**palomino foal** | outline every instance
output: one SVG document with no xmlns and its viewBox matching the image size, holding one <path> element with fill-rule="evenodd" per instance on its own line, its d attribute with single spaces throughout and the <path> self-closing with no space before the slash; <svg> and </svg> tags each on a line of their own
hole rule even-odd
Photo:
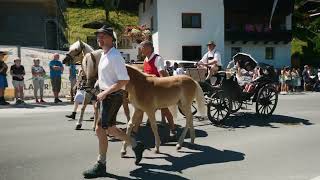
<svg viewBox="0 0 320 180">
<path fill-rule="evenodd" d="M 195 135 L 195 131 L 193 125 L 193 116 L 191 110 L 191 106 L 194 99 L 195 99 L 198 105 L 198 109 L 201 115 L 205 116 L 206 110 L 204 95 L 200 85 L 190 77 L 185 75 L 174 76 L 158 78 L 159 77 L 153 77 L 144 73 L 132 66 L 127 65 L 127 68 L 130 79 L 129 83 L 125 86 L 129 94 L 129 100 L 135 109 L 133 116 L 128 124 L 127 130 L 127 134 L 130 135 L 133 127 L 135 126 L 139 126 L 142 120 L 140 117 L 143 112 L 146 112 L 150 122 L 151 127 L 155 137 L 155 152 L 158 153 L 160 145 L 160 139 L 156 123 L 155 114 L 157 109 L 173 106 L 175 107 L 175 113 L 176 115 L 177 104 L 186 116 L 186 124 L 183 132 L 179 138 L 177 146 L 177 150 L 181 148 L 188 129 L 190 128 L 191 143 L 194 143 Z M 126 154 L 126 145 L 124 142 L 121 152 L 122 156 Z"/>
</svg>

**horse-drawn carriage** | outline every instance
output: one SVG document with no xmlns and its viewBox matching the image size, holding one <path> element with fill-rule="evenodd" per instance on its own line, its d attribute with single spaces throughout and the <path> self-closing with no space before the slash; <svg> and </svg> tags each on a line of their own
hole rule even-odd
<svg viewBox="0 0 320 180">
<path fill-rule="evenodd" d="M 257 63 L 250 55 L 242 53 L 238 53 L 228 65 L 226 71 L 219 71 L 216 76 L 220 78 L 218 85 L 214 86 L 207 80 L 205 80 L 205 69 L 190 68 L 186 69 L 187 74 L 189 75 L 199 82 L 205 94 L 208 112 L 207 114 L 210 121 L 216 124 L 222 123 L 222 121 L 229 117 L 229 115 L 240 110 L 243 104 L 253 104 L 255 101 L 255 110 L 258 115 L 271 115 L 274 111 L 277 105 L 278 95 L 275 84 L 276 78 L 273 67 L 267 64 Z M 250 91 L 246 91 L 244 87 L 239 84 L 238 70 L 239 68 L 245 71 L 250 72 L 254 70 L 258 70 L 260 76 L 256 79 L 249 82 L 251 86 Z"/>
</svg>

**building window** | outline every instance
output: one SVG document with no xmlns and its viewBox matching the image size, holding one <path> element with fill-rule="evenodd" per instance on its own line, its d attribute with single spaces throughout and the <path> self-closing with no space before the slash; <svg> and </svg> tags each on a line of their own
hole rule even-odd
<svg viewBox="0 0 320 180">
<path fill-rule="evenodd" d="M 241 52 L 241 47 L 231 47 L 231 57 L 232 57 L 238 53 Z"/>
<path fill-rule="evenodd" d="M 266 47 L 265 52 L 265 59 L 272 60 L 274 59 L 274 47 Z"/>
<path fill-rule="evenodd" d="M 201 13 L 182 13 L 182 28 L 201 28 Z"/>
<path fill-rule="evenodd" d="M 182 46 L 182 56 L 183 60 L 195 61 L 199 61 L 200 60 L 202 56 L 201 51 L 202 53 L 201 48 L 201 46 Z"/>
</svg>

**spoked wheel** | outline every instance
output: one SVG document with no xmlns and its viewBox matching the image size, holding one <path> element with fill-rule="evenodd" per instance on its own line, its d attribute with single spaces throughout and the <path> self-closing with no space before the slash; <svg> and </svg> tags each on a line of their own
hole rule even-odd
<svg viewBox="0 0 320 180">
<path fill-rule="evenodd" d="M 196 103 L 197 102 L 193 101 L 191 107 L 192 116 L 193 114 L 194 116 L 197 112 Z M 185 115 L 180 108 L 178 108 L 180 113 L 185 116 Z"/>
<path fill-rule="evenodd" d="M 278 94 L 276 88 L 270 85 L 268 85 L 263 87 L 259 90 L 256 102 L 256 113 L 260 115 L 272 115 L 277 105 L 278 99 Z"/>
<path fill-rule="evenodd" d="M 209 120 L 213 123 L 216 124 L 221 124 L 223 121 L 224 120 L 229 117 L 230 113 L 231 106 L 232 106 L 230 98 L 224 95 L 223 91 L 218 91 L 211 96 L 207 105 L 208 115 Z"/>
<path fill-rule="evenodd" d="M 242 102 L 238 101 L 232 101 L 231 105 L 232 103 L 232 109 L 231 107 L 230 113 L 234 113 L 238 111 L 239 111 L 242 106 Z"/>
</svg>

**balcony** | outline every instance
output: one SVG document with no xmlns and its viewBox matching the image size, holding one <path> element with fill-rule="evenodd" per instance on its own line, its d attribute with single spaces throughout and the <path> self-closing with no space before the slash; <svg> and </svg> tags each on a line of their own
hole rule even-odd
<svg viewBox="0 0 320 180">
<path fill-rule="evenodd" d="M 288 31 L 280 31 L 260 32 L 250 32 L 230 31 L 226 31 L 225 34 L 225 40 L 227 41 L 231 41 L 231 43 L 236 43 L 234 42 L 240 41 L 244 43 L 246 43 L 250 41 L 255 43 L 262 42 L 266 43 L 271 42 L 275 43 L 276 44 L 280 42 L 282 42 L 286 44 L 290 42 L 292 39 L 292 35 L 291 31 L 287 30 Z"/>
</svg>

